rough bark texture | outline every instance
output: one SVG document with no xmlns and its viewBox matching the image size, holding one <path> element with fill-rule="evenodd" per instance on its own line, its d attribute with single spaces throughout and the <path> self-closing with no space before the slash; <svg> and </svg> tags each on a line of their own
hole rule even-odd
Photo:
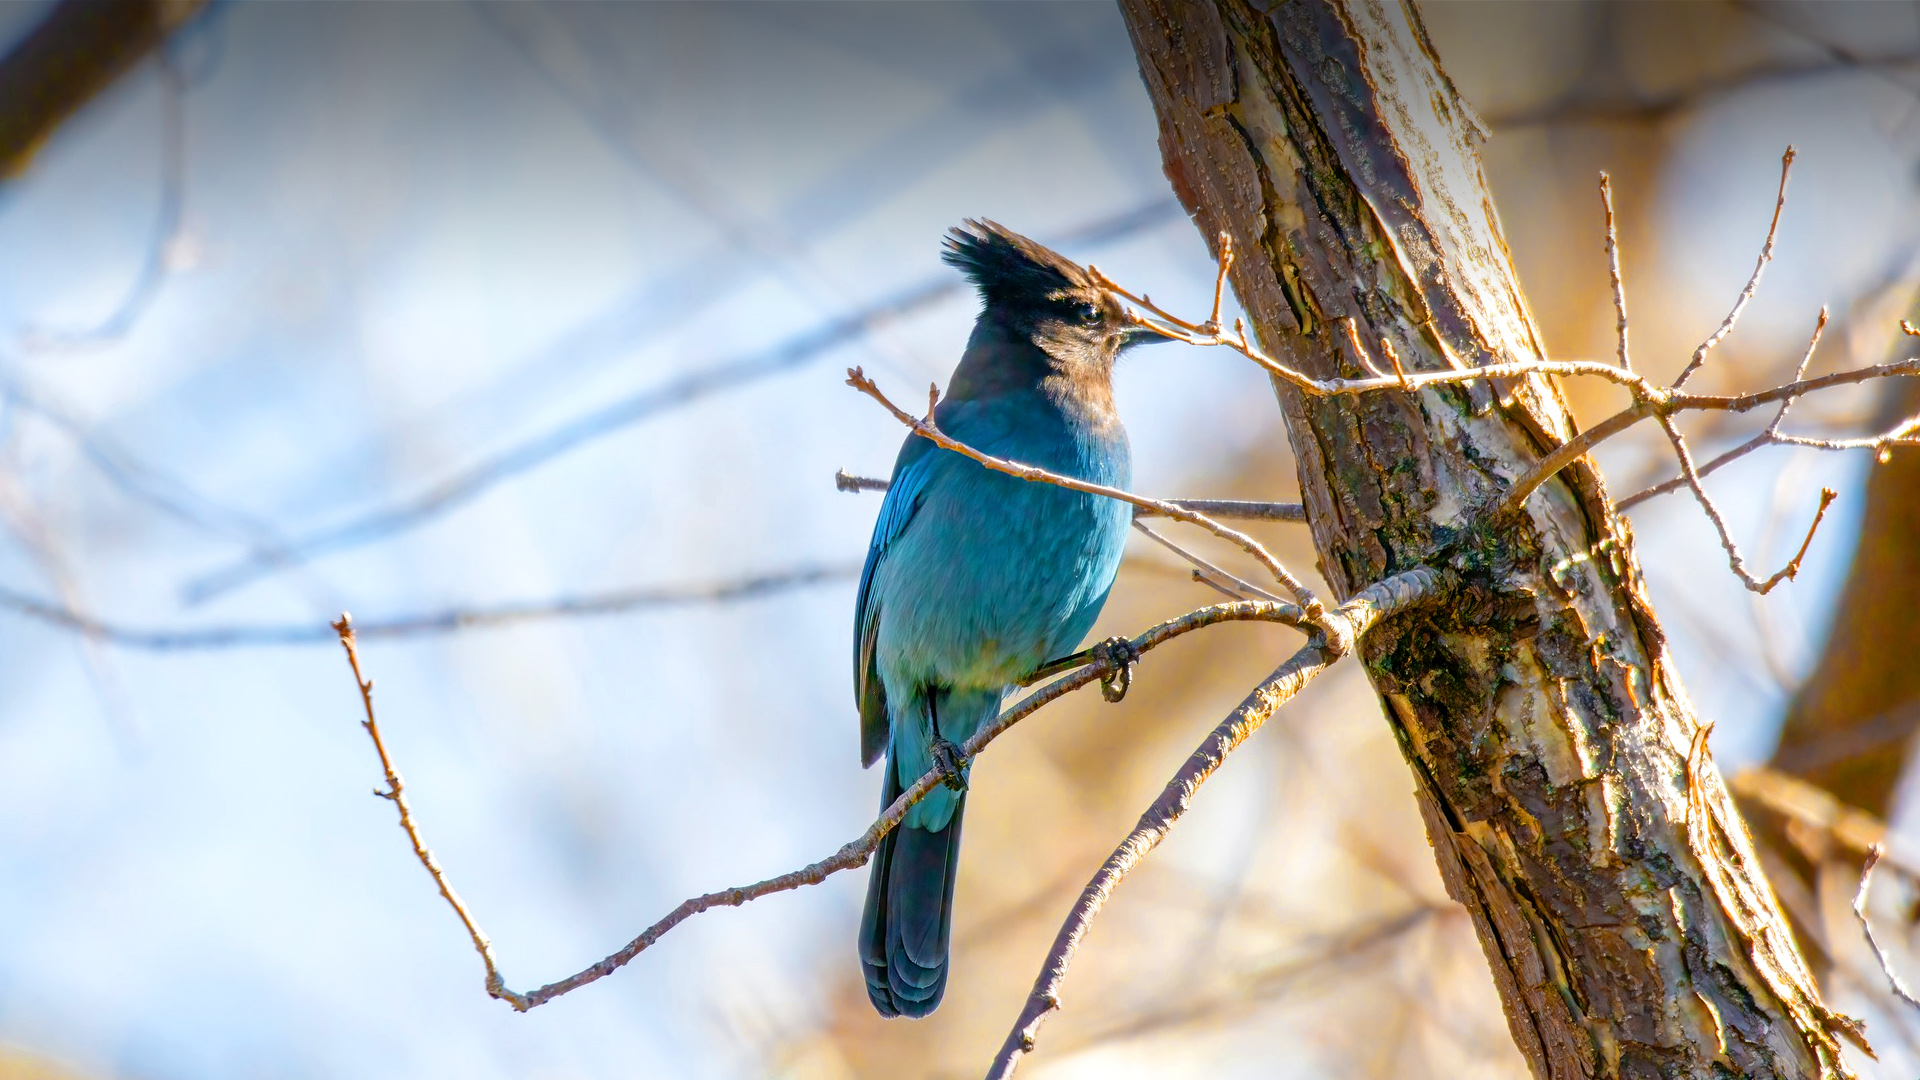
<svg viewBox="0 0 1920 1080">
<path fill-rule="evenodd" d="M 1542 380 L 1360 397 L 1311 398 L 1277 385 L 1324 574 L 1341 596 L 1418 563 L 1455 566 L 1471 584 L 1448 610 L 1384 627 L 1362 647 L 1368 672 L 1394 724 L 1448 891 L 1472 913 L 1519 1048 L 1539 1077 L 1801 1077 L 1844 1075 L 1837 1038 L 1847 1023 L 1824 1007 L 1759 868 L 1745 829 L 1711 761 L 1645 595 L 1628 529 L 1585 462 L 1541 488 L 1522 518 L 1487 529 L 1483 513 L 1526 468 L 1573 431 L 1558 391 Z M 1441 70 L 1414 10 L 1396 0 L 1291 0 L 1268 7 L 1242 0 L 1121 0 L 1161 128 L 1167 175 L 1206 236 L 1228 232 L 1238 254 L 1231 280 L 1265 347 L 1314 376 L 1363 375 L 1340 322 L 1349 318 L 1377 357 L 1384 338 L 1412 370 L 1541 357 L 1477 161 L 1482 129 Z"/>
</svg>

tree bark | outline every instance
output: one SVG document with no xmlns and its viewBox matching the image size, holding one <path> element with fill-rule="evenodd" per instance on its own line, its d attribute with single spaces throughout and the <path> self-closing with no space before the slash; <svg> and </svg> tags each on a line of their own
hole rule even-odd
<svg viewBox="0 0 1920 1080">
<path fill-rule="evenodd" d="M 1519 1048 L 1538 1077 L 1844 1077 L 1839 1039 L 1854 1027 L 1824 1006 L 1757 863 L 1750 840 L 1713 764 L 1645 593 L 1629 531 L 1588 462 L 1576 463 L 1534 494 L 1522 515 L 1494 524 L 1486 516 L 1512 481 L 1575 431 L 1556 387 L 1537 378 L 1354 397 L 1312 398 L 1276 382 L 1323 576 L 1340 596 L 1415 565 L 1453 566 L 1469 583 L 1454 605 L 1379 628 L 1361 655 L 1412 771 L 1417 796 L 1448 892 L 1471 912 Z M 1543 358 L 1478 165 L 1484 130 L 1442 71 L 1414 8 L 1397 0 L 1120 0 L 1159 122 L 1167 175 L 1205 236 L 1228 233 L 1237 254 L 1231 281 L 1264 347 L 1315 377 L 1365 376 L 1342 321 L 1379 357 L 1385 340 L 1411 371 Z"/>
</svg>

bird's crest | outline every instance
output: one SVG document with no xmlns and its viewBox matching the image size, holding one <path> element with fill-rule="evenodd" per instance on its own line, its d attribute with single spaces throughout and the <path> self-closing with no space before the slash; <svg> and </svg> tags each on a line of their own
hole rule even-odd
<svg viewBox="0 0 1920 1080">
<path fill-rule="evenodd" d="M 1059 297 L 1061 293 L 1090 291 L 1096 288 L 1084 269 L 1058 253 L 991 220 L 967 219 L 962 225 L 951 230 L 946 240 L 943 261 L 959 270 L 974 283 L 988 304 Z"/>
</svg>

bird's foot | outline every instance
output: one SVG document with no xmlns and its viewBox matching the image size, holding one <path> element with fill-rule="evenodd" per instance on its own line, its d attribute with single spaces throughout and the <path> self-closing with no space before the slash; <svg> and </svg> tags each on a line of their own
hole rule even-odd
<svg viewBox="0 0 1920 1080">
<path fill-rule="evenodd" d="M 964 769 L 966 762 L 957 745 L 936 734 L 931 745 L 931 753 L 935 766 L 940 770 L 944 784 L 954 792 L 964 793 L 968 790 L 968 784 Z"/>
<path fill-rule="evenodd" d="M 1089 650 L 1094 660 L 1107 668 L 1107 673 L 1100 678 L 1102 696 L 1109 702 L 1116 703 L 1122 700 L 1130 689 L 1133 667 L 1142 654 L 1131 640 L 1125 637 L 1114 637 L 1102 641 Z"/>
</svg>

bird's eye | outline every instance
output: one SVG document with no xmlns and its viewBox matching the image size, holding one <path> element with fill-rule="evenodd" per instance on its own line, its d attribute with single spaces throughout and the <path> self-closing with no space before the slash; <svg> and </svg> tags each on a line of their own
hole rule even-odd
<svg viewBox="0 0 1920 1080">
<path fill-rule="evenodd" d="M 1090 325 L 1096 323 L 1100 320 L 1100 312 L 1092 303 L 1078 303 L 1072 309 L 1073 317 L 1082 325 Z"/>
</svg>

